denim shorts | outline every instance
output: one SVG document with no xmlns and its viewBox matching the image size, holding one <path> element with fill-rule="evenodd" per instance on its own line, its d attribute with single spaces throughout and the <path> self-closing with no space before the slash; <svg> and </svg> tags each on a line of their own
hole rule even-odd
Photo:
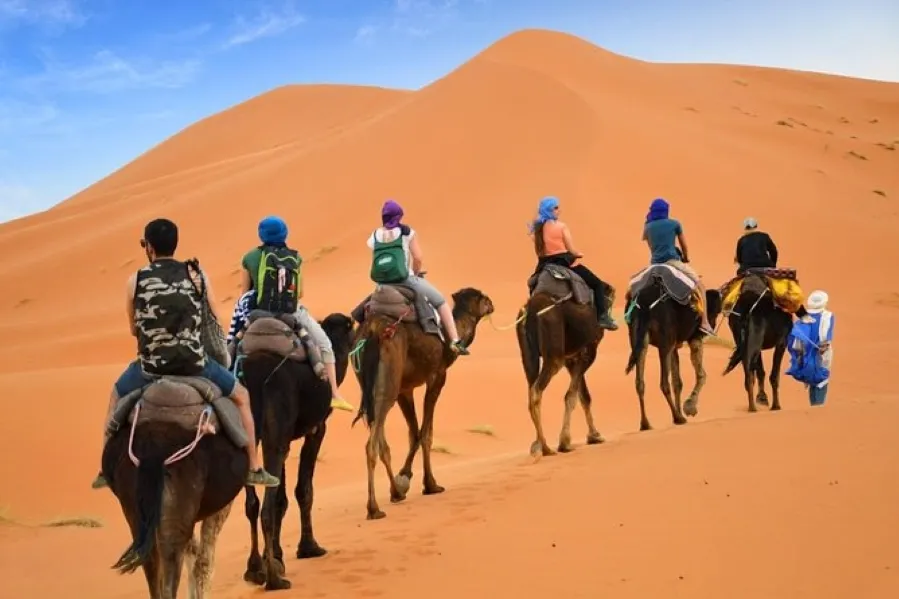
<svg viewBox="0 0 899 599">
<path fill-rule="evenodd" d="M 131 362 L 115 383 L 115 389 L 119 398 L 123 397 L 129 393 L 139 389 L 154 380 L 144 373 L 138 360 Z M 205 367 L 199 376 L 210 381 L 220 388 L 224 396 L 231 397 L 238 381 L 232 373 L 213 359 L 208 358 Z"/>
</svg>

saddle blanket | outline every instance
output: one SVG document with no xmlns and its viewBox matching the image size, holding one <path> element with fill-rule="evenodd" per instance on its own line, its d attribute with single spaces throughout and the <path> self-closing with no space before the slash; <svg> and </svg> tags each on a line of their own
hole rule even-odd
<svg viewBox="0 0 899 599">
<path fill-rule="evenodd" d="M 683 305 L 689 305 L 697 285 L 689 276 L 672 265 L 664 264 L 655 264 L 649 266 L 632 276 L 628 284 L 630 297 L 636 296 L 642 290 L 652 284 L 653 280 L 660 280 L 665 290 L 674 300 Z"/>
</svg>

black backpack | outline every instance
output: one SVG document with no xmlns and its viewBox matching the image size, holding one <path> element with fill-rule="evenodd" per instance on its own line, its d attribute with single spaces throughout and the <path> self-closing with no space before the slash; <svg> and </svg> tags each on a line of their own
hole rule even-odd
<svg viewBox="0 0 899 599">
<path fill-rule="evenodd" d="M 299 277 L 299 271 L 302 260 L 296 250 L 284 247 L 260 246 L 261 253 L 259 267 L 254 279 L 254 287 L 256 291 L 256 308 L 275 314 L 292 314 L 296 311 L 298 303 Z"/>
</svg>

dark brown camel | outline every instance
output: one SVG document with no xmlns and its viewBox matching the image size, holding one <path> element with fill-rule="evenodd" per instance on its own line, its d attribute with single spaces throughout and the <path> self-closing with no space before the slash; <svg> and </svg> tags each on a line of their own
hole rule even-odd
<svg viewBox="0 0 899 599">
<path fill-rule="evenodd" d="M 447 344 L 434 335 L 425 333 L 418 322 L 400 322 L 395 318 L 377 313 L 369 313 L 357 330 L 356 341 L 361 366 L 356 373 L 362 392 L 359 412 L 353 423 L 363 416 L 370 432 L 366 447 L 368 478 L 367 520 L 380 519 L 387 515 L 379 509 L 375 496 L 374 471 L 379 455 L 389 477 L 391 502 L 403 501 L 410 487 L 413 461 L 420 445 L 422 450 L 424 474 L 423 495 L 442 493 L 445 489 L 437 484 L 431 466 L 431 452 L 435 407 L 446 380 L 447 371 L 457 357 Z M 464 288 L 453 294 L 453 316 L 463 343 L 468 346 L 473 342 L 477 326 L 482 318 L 493 313 L 494 307 L 489 297 L 474 288 Z M 397 476 L 393 474 L 390 451 L 384 430 L 387 414 L 396 402 L 399 406 L 409 428 L 409 453 Z M 422 421 L 419 429 L 413 396 L 414 389 L 426 384 Z"/>
<path fill-rule="evenodd" d="M 193 441 L 195 433 L 171 423 L 151 421 L 137 425 L 132 448 L 140 463 L 136 468 L 128 456 L 130 426 L 124 426 L 111 436 L 103 451 L 102 472 L 118 500 L 131 531 L 133 542 L 113 567 L 123 573 L 130 573 L 143 566 L 151 599 L 176 599 L 183 565 L 187 562 L 190 597 L 199 599 L 209 596 L 217 538 L 228 516 L 234 499 L 244 485 L 249 467 L 246 450 L 235 445 L 223 434 L 205 435 L 186 457 L 166 467 L 164 460 Z M 194 538 L 194 524 L 201 522 L 199 539 Z"/>
<path fill-rule="evenodd" d="M 516 330 L 521 357 L 528 385 L 528 407 L 537 437 L 530 449 L 532 457 L 549 456 L 555 453 L 548 445 L 543 432 L 541 408 L 543 394 L 552 379 L 564 365 L 571 379 L 566 393 L 563 422 L 559 437 L 558 452 L 572 452 L 570 426 L 572 413 L 578 400 L 583 408 L 588 429 L 587 444 L 599 444 L 605 440 L 595 426 L 591 408 L 592 401 L 586 381 L 586 373 L 595 360 L 605 330 L 599 326 L 594 305 L 580 303 L 537 288 L 519 313 Z M 610 289 L 607 306 L 614 304 L 614 290 Z"/>
<path fill-rule="evenodd" d="M 250 523 L 251 547 L 244 579 L 255 584 L 265 585 L 266 590 L 290 589 L 290 581 L 284 578 L 285 568 L 280 538 L 282 522 L 289 505 L 286 489 L 285 464 L 292 440 L 303 439 L 298 468 L 298 478 L 294 493 L 300 510 L 301 535 L 296 554 L 299 559 L 323 556 L 328 552 L 314 538 L 311 515 L 313 502 L 313 478 L 318 455 L 326 433 L 327 419 L 332 412 L 329 382 L 317 377 L 308 361 L 286 360 L 279 355 L 267 352 L 253 352 L 241 361 L 242 376 L 251 398 L 251 407 L 256 425 L 256 437 L 262 445 L 264 465 L 267 471 L 280 478 L 280 487 L 266 489 L 261 507 L 264 548 L 262 556 L 259 550 L 258 522 L 260 514 L 260 503 L 254 488 L 246 486 L 246 515 Z M 331 341 L 335 357 L 338 385 L 342 383 L 346 373 L 353 322 L 348 316 L 336 313 L 328 316 L 320 323 Z"/>
<path fill-rule="evenodd" d="M 627 375 L 636 366 L 635 388 L 639 399 L 641 417 L 640 430 L 644 431 L 652 428 L 645 412 L 645 361 L 649 345 L 655 346 L 658 350 L 660 362 L 660 386 L 671 411 L 674 425 L 686 424 L 685 414 L 692 417 L 698 414 L 699 395 L 706 381 L 706 373 L 703 366 L 703 334 L 700 330 L 700 317 L 692 306 L 680 304 L 672 298 L 659 280 L 655 279 L 631 298 L 628 292 L 628 326 L 631 351 L 625 371 Z M 680 372 L 679 347 L 685 343 L 689 344 L 690 358 L 696 376 L 694 387 L 682 410 L 681 401 L 683 382 Z M 720 296 L 717 290 L 706 290 L 705 308 L 708 312 L 709 322 L 714 328 L 720 309 Z"/>
<path fill-rule="evenodd" d="M 773 399 L 769 410 L 780 410 L 779 383 L 782 363 L 786 350 L 787 338 L 792 329 L 793 321 L 791 314 L 781 309 L 772 296 L 764 275 L 750 269 L 743 278 L 740 293 L 732 309 L 728 313 L 728 324 L 735 342 L 735 348 L 724 371 L 724 376 L 732 371 L 738 364 L 742 364 L 744 373 L 744 387 L 747 392 L 748 412 L 757 412 L 756 403 L 767 406 L 768 398 L 764 387 L 765 371 L 762 356 L 764 350 L 773 349 L 770 379 Z M 755 398 L 755 378 L 759 386 L 758 394 Z"/>
</svg>

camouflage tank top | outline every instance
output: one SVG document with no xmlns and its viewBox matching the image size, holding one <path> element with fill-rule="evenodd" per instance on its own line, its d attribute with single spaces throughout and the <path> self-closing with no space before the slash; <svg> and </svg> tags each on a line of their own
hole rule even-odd
<svg viewBox="0 0 899 599">
<path fill-rule="evenodd" d="M 201 339 L 201 325 L 202 321 L 201 296 L 190 277 L 185 263 L 172 259 L 158 259 L 137 272 L 134 302 L 134 313 L 137 332 L 139 359 L 144 372 L 154 375 L 179 375 L 190 376 L 199 374 L 205 366 L 206 354 Z"/>
</svg>

